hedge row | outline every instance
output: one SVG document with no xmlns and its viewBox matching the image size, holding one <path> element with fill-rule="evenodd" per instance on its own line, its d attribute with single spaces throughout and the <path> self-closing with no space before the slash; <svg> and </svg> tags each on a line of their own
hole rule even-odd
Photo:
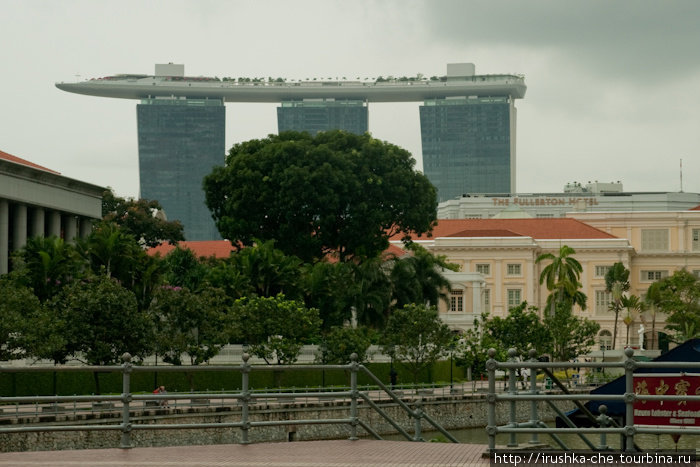
<svg viewBox="0 0 700 467">
<path fill-rule="evenodd" d="M 75 395 L 92 394 L 96 392 L 94 372 L 55 372 L 48 370 L 44 372 L 34 372 L 0 373 L 0 393 L 3 397 L 47 395 Z M 150 392 L 159 385 L 164 385 L 169 392 L 206 391 L 235 391 L 241 388 L 241 372 L 204 371 L 192 372 L 158 372 L 154 366 L 154 371 L 131 373 L 131 392 Z M 305 370 L 281 371 L 250 372 L 250 389 L 257 389 L 282 387 L 287 388 L 296 388 L 349 385 L 349 373 L 339 370 Z M 418 383 L 448 382 L 450 378 L 450 361 L 441 361 L 419 375 Z M 122 393 L 122 373 L 103 372 L 98 374 L 101 394 Z M 366 366 L 385 384 L 390 384 L 390 363 L 371 363 Z M 395 365 L 398 385 L 412 383 L 412 375 L 399 365 Z M 358 385 L 374 384 L 367 376 L 360 372 L 358 376 Z M 464 371 L 453 365 L 453 379 L 459 380 L 464 378 Z"/>
</svg>

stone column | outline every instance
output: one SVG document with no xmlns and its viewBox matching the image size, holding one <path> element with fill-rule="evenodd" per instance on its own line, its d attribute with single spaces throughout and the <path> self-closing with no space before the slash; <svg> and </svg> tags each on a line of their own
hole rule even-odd
<svg viewBox="0 0 700 467">
<path fill-rule="evenodd" d="M 64 233 L 65 238 L 63 239 L 68 243 L 74 243 L 75 239 L 77 235 L 77 218 L 73 215 L 66 215 L 63 220 L 65 224 Z"/>
<path fill-rule="evenodd" d="M 48 236 L 55 236 L 60 238 L 61 234 L 61 216 L 60 212 L 56 211 L 49 211 L 48 222 L 49 223 L 48 230 Z"/>
<path fill-rule="evenodd" d="M 34 237 L 43 237 L 45 228 L 45 213 L 43 208 L 36 207 L 33 211 L 31 227 L 31 235 Z"/>
<path fill-rule="evenodd" d="M 5 274 L 9 272 L 9 201 L 0 198 L 0 274 Z"/>
<path fill-rule="evenodd" d="M 80 230 L 79 234 L 81 238 L 85 238 L 89 236 L 92 230 L 92 219 L 86 218 L 80 218 L 79 223 L 80 223 L 79 230 Z"/>
<path fill-rule="evenodd" d="M 27 235 L 27 206 L 24 204 L 16 204 L 15 206 L 13 220 L 13 250 L 18 250 L 22 248 L 26 245 Z"/>
<path fill-rule="evenodd" d="M 472 312 L 476 316 L 480 316 L 482 311 L 482 287 L 483 283 L 480 281 L 473 281 L 471 284 L 473 288 L 472 293 Z"/>
</svg>

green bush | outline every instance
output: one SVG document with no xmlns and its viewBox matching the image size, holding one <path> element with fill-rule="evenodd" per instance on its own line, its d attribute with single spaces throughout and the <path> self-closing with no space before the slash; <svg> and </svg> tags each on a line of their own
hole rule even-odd
<svg viewBox="0 0 700 467">
<path fill-rule="evenodd" d="M 55 372 L 48 370 L 44 372 L 21 372 L 0 374 L 0 393 L 3 397 L 51 395 L 82 395 L 95 393 L 95 383 L 93 373 L 88 371 Z M 171 392 L 188 392 L 191 384 L 194 391 L 235 391 L 241 389 L 241 373 L 237 371 L 228 372 L 220 371 L 172 372 L 158 371 L 154 366 L 153 371 L 131 372 L 131 392 L 151 392 L 157 385 L 163 385 Z M 285 371 L 274 370 L 250 373 L 249 388 L 257 390 L 268 388 L 299 388 L 329 386 L 350 386 L 350 373 L 342 370 L 328 370 L 322 371 L 301 369 Z M 450 382 L 449 361 L 440 361 L 419 375 L 419 384 L 446 383 Z M 122 375 L 118 372 L 99 372 L 100 385 L 102 394 L 122 393 Z M 367 367 L 379 380 L 388 385 L 390 381 L 390 363 L 368 363 Z M 399 365 L 395 365 L 398 384 L 411 384 L 412 376 Z M 373 381 L 363 373 L 358 373 L 358 385 L 374 385 Z M 464 379 L 463 369 L 455 366 L 453 368 L 453 380 L 458 381 Z M 54 392 L 54 376 L 56 389 Z"/>
</svg>

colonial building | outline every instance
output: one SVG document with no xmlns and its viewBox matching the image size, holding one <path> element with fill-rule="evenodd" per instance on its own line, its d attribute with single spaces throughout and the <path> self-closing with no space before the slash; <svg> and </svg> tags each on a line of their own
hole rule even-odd
<svg viewBox="0 0 700 467">
<path fill-rule="evenodd" d="M 78 236 L 85 236 L 90 232 L 92 220 L 101 218 L 102 194 L 105 188 L 65 177 L 56 172 L 7 153 L 0 151 L 0 274 L 8 273 L 9 269 L 9 256 L 11 251 L 18 250 L 25 246 L 28 237 L 37 236 L 57 236 L 69 241 Z"/>
<path fill-rule="evenodd" d="M 563 244 L 577 251 L 574 256 L 584 268 L 581 276 L 582 290 L 588 297 L 588 306 L 584 311 L 577 307 L 575 313 L 600 323 L 599 349 L 611 350 L 615 316 L 609 309 L 611 294 L 605 291 L 605 273 L 616 262 L 622 262 L 630 271 L 631 293 L 643 297 L 650 284 L 682 268 L 700 275 L 700 210 L 668 212 L 634 212 L 572 213 L 566 218 L 518 219 L 476 219 L 440 220 L 431 237 L 413 239 L 436 254 L 443 255 L 461 267 L 458 273 L 446 273 L 452 284 L 449 304 L 440 304 L 441 317 L 455 330 L 468 330 L 480 313 L 487 312 L 494 316 L 505 316 L 510 308 L 524 301 L 543 310 L 549 292 L 539 282 L 540 274 L 548 262 L 536 263 L 537 257 L 546 252 L 556 255 Z M 619 315 L 616 345 L 618 350 L 627 345 L 641 346 L 640 337 L 644 336 L 647 349 L 651 341 L 651 333 L 664 330 L 664 315 L 657 315 L 653 331 L 651 313 L 632 314 L 629 332 L 622 319 L 626 312 Z"/>
</svg>

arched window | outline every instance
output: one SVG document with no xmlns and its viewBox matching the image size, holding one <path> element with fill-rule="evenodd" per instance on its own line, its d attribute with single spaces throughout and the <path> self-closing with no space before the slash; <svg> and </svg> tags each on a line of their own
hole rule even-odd
<svg viewBox="0 0 700 467">
<path fill-rule="evenodd" d="M 612 334 L 610 331 L 606 330 L 602 330 L 599 334 L 599 338 L 600 350 L 611 350 L 612 348 Z"/>
</svg>

